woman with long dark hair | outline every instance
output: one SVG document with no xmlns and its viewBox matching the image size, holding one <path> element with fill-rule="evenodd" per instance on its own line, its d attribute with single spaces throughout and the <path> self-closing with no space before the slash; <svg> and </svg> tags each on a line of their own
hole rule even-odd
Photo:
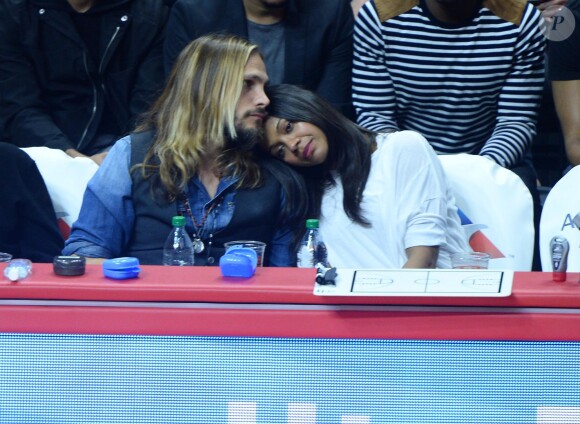
<svg viewBox="0 0 580 424">
<path fill-rule="evenodd" d="M 450 255 L 455 252 L 470 250 L 458 217 L 454 199 L 437 156 L 427 142 L 420 134 L 411 131 L 377 134 L 359 127 L 341 114 L 315 93 L 290 85 L 281 85 L 268 88 L 267 94 L 270 99 L 263 146 L 273 156 L 295 167 L 307 181 L 310 201 L 310 216 L 321 218 L 321 231 L 328 248 L 330 264 L 341 267 L 366 268 L 451 268 Z"/>
</svg>

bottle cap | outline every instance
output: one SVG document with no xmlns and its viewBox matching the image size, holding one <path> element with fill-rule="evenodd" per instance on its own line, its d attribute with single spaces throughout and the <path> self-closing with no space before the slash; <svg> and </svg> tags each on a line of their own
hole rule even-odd
<svg viewBox="0 0 580 424">
<path fill-rule="evenodd" d="M 4 270 L 4 276 L 13 282 L 26 278 L 31 273 L 32 269 L 32 262 L 28 259 L 17 258 L 19 259 L 12 259 Z"/>
<path fill-rule="evenodd" d="M 20 270 L 14 267 L 10 267 L 5 269 L 4 274 L 10 281 L 15 282 L 22 278 L 20 275 Z"/>
<path fill-rule="evenodd" d="M 306 228 L 309 229 L 314 229 L 319 228 L 319 220 L 317 219 L 307 219 L 306 222 Z"/>
<path fill-rule="evenodd" d="M 185 217 L 183 216 L 173 216 L 172 219 L 172 226 L 177 227 L 181 227 L 185 226 L 186 222 Z"/>
<path fill-rule="evenodd" d="M 77 276 L 85 274 L 85 268 L 86 260 L 84 257 L 76 256 L 56 256 L 53 260 L 53 270 L 56 275 L 65 276 Z"/>
<path fill-rule="evenodd" d="M 118 258 L 110 259 L 104 261 L 102 265 L 104 277 L 120 280 L 129 279 L 138 277 L 141 270 L 139 266 L 139 260 L 134 257 L 122 257 Z"/>
</svg>

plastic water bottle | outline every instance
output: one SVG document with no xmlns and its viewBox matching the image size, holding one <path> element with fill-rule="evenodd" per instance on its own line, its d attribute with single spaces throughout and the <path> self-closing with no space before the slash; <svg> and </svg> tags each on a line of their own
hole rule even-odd
<svg viewBox="0 0 580 424">
<path fill-rule="evenodd" d="M 4 276 L 8 279 L 13 282 L 24 279 L 30 275 L 32 271 L 32 262 L 27 259 L 12 259 L 4 270 Z"/>
<path fill-rule="evenodd" d="M 298 251 L 297 260 L 297 266 L 303 268 L 314 268 L 319 262 L 324 266 L 328 266 L 327 254 L 327 250 L 319 231 L 319 219 L 308 219 L 306 222 L 306 232 L 302 240 Z"/>
<path fill-rule="evenodd" d="M 185 217 L 181 216 L 174 216 L 172 219 L 173 228 L 165 243 L 163 253 L 163 265 L 170 266 L 190 266 L 194 265 L 194 251 L 191 239 L 185 230 Z"/>
</svg>

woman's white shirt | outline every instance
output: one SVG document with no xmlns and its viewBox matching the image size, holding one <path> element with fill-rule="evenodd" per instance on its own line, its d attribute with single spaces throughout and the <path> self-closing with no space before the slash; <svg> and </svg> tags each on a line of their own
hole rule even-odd
<svg viewBox="0 0 580 424">
<path fill-rule="evenodd" d="M 371 170 L 363 193 L 362 207 L 363 215 L 372 225 L 367 228 L 352 222 L 343 209 L 343 190 L 340 178 L 335 178 L 336 185 L 326 191 L 323 197 L 320 230 L 328 251 L 328 258 L 332 266 L 347 268 L 401 268 L 407 260 L 405 249 L 416 246 L 440 246 L 437 268 L 451 268 L 450 255 L 455 252 L 471 250 L 458 216 L 454 198 L 439 160 L 427 141 L 418 133 L 411 131 L 402 131 L 377 136 L 378 149 L 372 154 Z"/>
</svg>

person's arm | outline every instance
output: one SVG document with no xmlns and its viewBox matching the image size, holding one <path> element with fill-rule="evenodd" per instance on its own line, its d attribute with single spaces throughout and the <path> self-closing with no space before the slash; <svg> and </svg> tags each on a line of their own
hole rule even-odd
<svg viewBox="0 0 580 424">
<path fill-rule="evenodd" d="M 353 78 L 352 86 L 353 90 L 353 103 L 356 110 L 358 124 L 374 131 L 379 132 L 399 130 L 395 119 L 396 101 L 394 88 L 386 62 L 384 41 L 381 32 L 381 23 L 373 2 L 369 1 L 363 5 L 358 14 L 355 22 L 354 39 Z"/>
<path fill-rule="evenodd" d="M 329 51 L 322 52 L 326 57 L 322 76 L 316 89 L 317 93 L 323 97 L 339 109 L 343 114 L 351 119 L 355 119 L 354 109 L 352 103 L 352 70 L 353 48 L 353 37 L 354 17 L 348 0 L 336 1 L 334 11 L 336 16 L 333 16 L 334 28 L 333 34 L 328 37 Z"/>
<path fill-rule="evenodd" d="M 107 155 L 108 152 L 103 152 L 95 154 L 91 156 L 87 156 L 81 153 L 75 149 L 70 148 L 65 150 L 66 154 L 73 158 L 80 157 L 88 157 L 93 160 L 96 164 L 100 166 L 104 160 Z"/>
<path fill-rule="evenodd" d="M 25 54 L 25 49 L 21 41 L 21 25 L 25 25 L 20 21 L 20 7 L 25 7 L 24 2 L 17 6 L 10 2 L 0 2 L 0 56 L 0 121 L 5 127 L 6 133 L 12 143 L 22 147 L 43 146 L 65 150 L 74 148 L 74 144 L 60 129 L 53 120 L 46 105 L 42 100 L 40 89 L 35 72 L 34 65 Z"/>
<path fill-rule="evenodd" d="M 548 73 L 551 80 L 554 104 L 563 134 L 567 156 L 571 165 L 580 165 L 580 50 L 577 45 L 580 41 L 580 3 L 572 3 L 571 7 L 576 24 L 573 33 L 568 37 L 562 40 L 549 40 L 548 59 L 549 68 Z"/>
<path fill-rule="evenodd" d="M 580 165 L 580 80 L 573 80 L 569 81 L 552 81 L 553 95 L 557 114 L 560 121 L 565 143 L 566 153 L 569 161 L 573 166 Z"/>
<path fill-rule="evenodd" d="M 194 32 L 195 30 L 190 23 L 189 15 L 191 10 L 195 10 L 195 6 L 191 1 L 179 0 L 172 6 L 167 25 L 166 37 L 163 50 L 164 71 L 168 76 L 174 64 L 184 47 L 195 38 Z"/>
<path fill-rule="evenodd" d="M 163 52 L 167 19 L 169 12 L 167 6 L 159 5 L 155 16 L 156 22 L 148 27 L 143 27 L 142 30 L 147 30 L 150 28 L 155 28 L 157 32 L 149 45 L 136 47 L 140 50 L 147 52 L 139 63 L 134 64 L 138 71 L 134 86 L 132 86 L 130 104 L 130 114 L 131 124 L 129 128 L 132 129 L 140 115 L 144 112 L 149 109 L 156 95 L 158 95 L 162 88 L 165 80 L 164 75 Z"/>
<path fill-rule="evenodd" d="M 402 238 L 401 244 L 407 259 L 401 265 L 405 268 L 434 268 L 437 263 L 440 247 L 446 243 L 448 234 L 448 209 L 447 184 L 442 167 L 433 150 L 421 135 L 412 131 L 403 131 L 392 135 L 384 141 L 385 145 L 376 152 L 375 166 L 379 166 L 382 179 L 392 186 L 392 198 L 399 199 L 395 205 L 391 204 L 380 206 L 385 208 L 384 214 L 399 225 Z M 380 223 L 373 223 L 373 227 L 381 228 Z M 392 216 L 394 209 L 396 216 Z"/>
<path fill-rule="evenodd" d="M 357 14 L 360 9 L 364 4 L 367 0 L 351 0 L 351 7 L 353 11 L 354 16 L 356 17 Z"/>
<path fill-rule="evenodd" d="M 406 253 L 408 260 L 403 266 L 403 268 L 435 268 L 436 266 L 439 250 L 439 246 L 414 246 L 406 249 Z"/>
<path fill-rule="evenodd" d="M 293 231 L 288 227 L 280 227 L 276 229 L 269 246 L 265 247 L 270 249 L 269 260 L 269 265 L 279 267 L 291 267 L 296 265 L 296 259 L 293 254 L 292 249 Z"/>
<path fill-rule="evenodd" d="M 296 265 L 296 258 L 293 249 L 294 232 L 295 226 L 286 220 L 278 225 L 270 242 L 266 249 L 269 249 L 269 265 L 279 267 L 291 267 Z M 284 211 L 286 204 L 286 196 L 283 189 L 280 194 L 280 211 Z"/>
<path fill-rule="evenodd" d="M 64 241 L 58 226 L 54 208 L 44 180 L 34 160 L 24 151 L 8 143 L 0 143 L 0 172 L 3 182 L 0 186 L 0 197 L 1 201 L 0 214 L 0 250 L 11 254 L 15 257 L 27 258 L 35 262 L 52 262 L 54 256 L 60 254 Z"/>
<path fill-rule="evenodd" d="M 537 113 L 542 95 L 544 80 L 544 60 L 545 40 L 541 32 L 540 25 L 541 19 L 539 11 L 530 5 L 526 5 L 521 24 L 521 28 L 516 47 L 513 66 L 502 87 L 498 101 L 498 109 L 495 128 L 491 136 L 481 150 L 480 155 L 490 158 L 500 165 L 509 168 L 521 162 L 529 149 L 536 132 Z"/>
<path fill-rule="evenodd" d="M 131 195 L 132 181 L 129 173 L 130 159 L 130 137 L 127 136 L 116 143 L 110 151 L 106 159 L 87 185 L 78 219 L 73 225 L 70 236 L 64 247 L 63 254 L 68 255 L 75 255 L 97 258 L 112 258 L 122 256 L 130 239 L 134 221 L 134 211 Z"/>
</svg>

